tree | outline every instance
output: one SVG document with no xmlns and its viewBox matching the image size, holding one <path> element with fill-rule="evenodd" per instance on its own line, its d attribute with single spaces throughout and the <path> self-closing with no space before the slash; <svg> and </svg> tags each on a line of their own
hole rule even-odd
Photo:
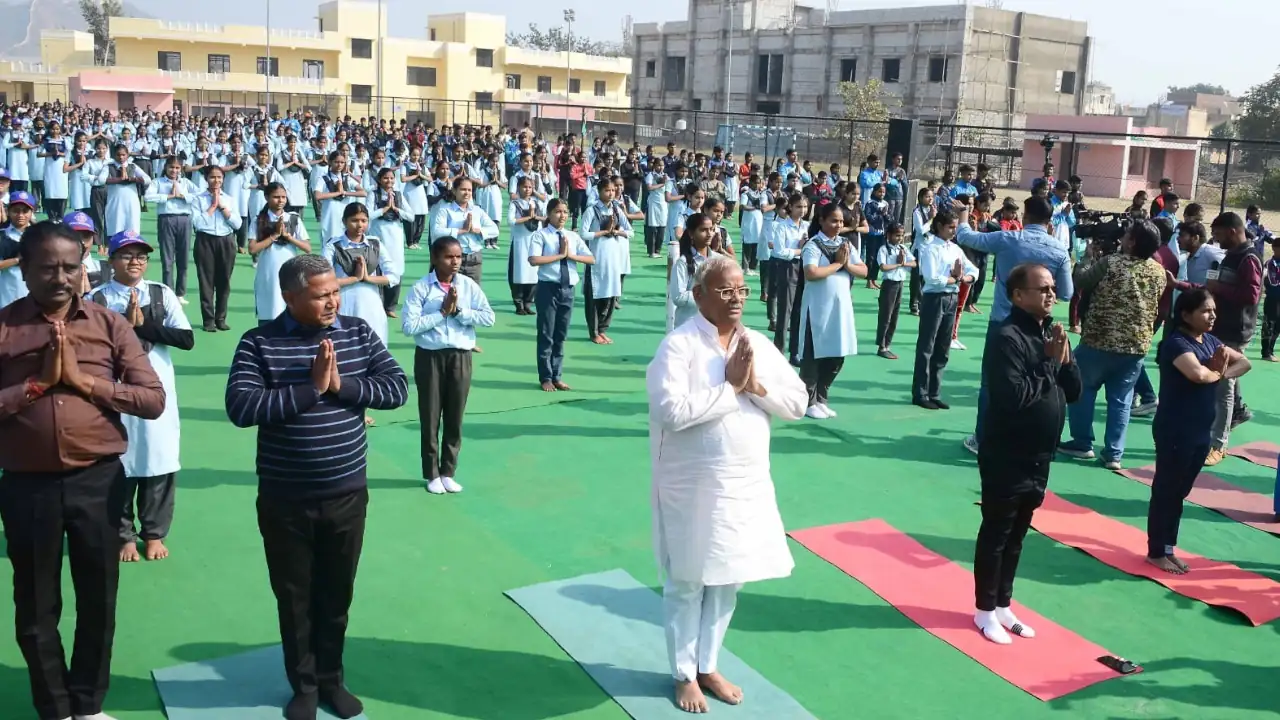
<svg viewBox="0 0 1280 720">
<path fill-rule="evenodd" d="M 864 83 L 842 82 L 837 87 L 843 106 L 840 116 L 845 122 L 834 128 L 827 135 L 845 138 L 854 145 L 854 154 L 857 159 L 874 152 L 883 153 L 887 141 L 888 125 L 892 108 L 900 105 L 899 99 L 887 93 L 882 82 L 876 79 L 870 79 Z"/>
<path fill-rule="evenodd" d="M 1251 88 L 1241 99 L 1242 113 L 1234 125 L 1239 138 L 1249 140 L 1280 141 L 1280 71 L 1269 80 Z M 1242 147 L 1245 168 L 1256 171 L 1260 169 L 1267 156 L 1271 154 L 1270 148 L 1246 145 Z"/>
<path fill-rule="evenodd" d="M 80 13 L 90 32 L 94 36 L 95 48 L 95 64 L 102 65 L 115 65 L 115 48 L 109 32 L 109 19 L 113 17 L 120 17 L 123 13 L 123 6 L 121 0 L 79 0 Z"/>
<path fill-rule="evenodd" d="M 557 26 L 544 31 L 532 22 L 525 33 L 507 32 L 506 41 L 508 45 L 525 48 L 561 52 L 569 51 L 594 55 L 620 57 L 624 55 L 623 43 L 594 41 L 587 37 L 575 34 L 570 38 L 563 28 Z"/>
<path fill-rule="evenodd" d="M 1191 93 L 1213 95 L 1229 95 L 1228 91 L 1223 87 L 1219 85 L 1204 83 L 1197 83 L 1187 86 L 1169 86 L 1168 91 L 1169 94 L 1183 93 Z"/>
</svg>

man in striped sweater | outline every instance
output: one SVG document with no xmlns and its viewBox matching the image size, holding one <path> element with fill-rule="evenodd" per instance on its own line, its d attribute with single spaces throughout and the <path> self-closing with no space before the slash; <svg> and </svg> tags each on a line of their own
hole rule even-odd
<svg viewBox="0 0 1280 720">
<path fill-rule="evenodd" d="M 363 539 L 368 495 L 366 477 L 366 409 L 393 409 L 407 402 L 407 377 L 370 327 L 360 318 L 339 315 L 340 291 L 332 266 L 318 255 L 299 255 L 280 267 L 279 284 L 288 309 L 277 318 L 244 334 L 233 358 L 225 398 L 227 415 L 237 427 L 257 426 L 258 517 L 272 588 L 277 600 L 285 669 L 295 695 L 285 709 L 287 720 L 315 720 L 321 701 L 343 719 L 361 714 L 363 705 L 344 687 L 342 653 L 354 582 Z"/>
</svg>

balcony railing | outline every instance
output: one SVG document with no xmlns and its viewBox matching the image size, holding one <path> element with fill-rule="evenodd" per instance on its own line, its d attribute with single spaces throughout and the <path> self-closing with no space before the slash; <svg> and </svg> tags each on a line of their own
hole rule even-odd
<svg viewBox="0 0 1280 720">
<path fill-rule="evenodd" d="M 324 33 L 316 31 L 305 30 L 289 28 L 272 28 L 270 32 L 273 37 L 293 39 L 321 40 L 325 39 Z"/>
<path fill-rule="evenodd" d="M 44 65 L 44 63 L 20 61 L 9 61 L 7 64 L 9 72 L 17 74 L 40 75 L 54 75 L 60 73 L 60 67 L 56 65 Z"/>
<path fill-rule="evenodd" d="M 242 90 L 244 85 L 255 88 L 266 85 L 267 76 L 254 73 L 215 73 L 192 71 L 178 71 L 160 70 L 160 74 L 171 78 L 176 85 L 184 86 L 195 85 L 203 86 L 228 84 Z M 321 78 L 294 76 L 271 76 L 270 81 L 273 88 L 297 87 L 312 91 L 317 91 L 324 86 L 325 81 Z"/>
<path fill-rule="evenodd" d="M 216 24 L 160 20 L 159 27 L 163 30 L 176 32 L 195 33 L 223 34 L 225 26 Z"/>
</svg>

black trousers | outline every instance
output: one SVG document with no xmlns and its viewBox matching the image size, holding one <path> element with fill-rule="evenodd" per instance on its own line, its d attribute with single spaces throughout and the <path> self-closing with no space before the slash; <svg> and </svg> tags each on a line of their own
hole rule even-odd
<svg viewBox="0 0 1280 720">
<path fill-rule="evenodd" d="M 909 306 L 912 312 L 918 313 L 919 309 L 923 283 L 918 266 L 911 268 L 911 272 L 909 292 Z"/>
<path fill-rule="evenodd" d="M 971 286 L 966 301 L 966 307 L 975 307 L 977 306 L 986 281 L 989 254 L 973 251 L 966 253 L 977 269 L 978 271 L 975 281 Z"/>
<path fill-rule="evenodd" d="M 514 282 L 515 272 L 515 265 L 517 259 L 513 248 L 508 257 L 508 266 L 507 271 L 508 281 L 515 310 L 519 312 L 531 309 L 537 284 L 519 284 Z"/>
<path fill-rule="evenodd" d="M 560 381 L 564 356 L 564 343 L 567 335 L 574 303 L 574 287 L 546 281 L 538 283 L 536 287 L 537 331 L 537 340 L 536 347 L 539 382 Z"/>
<path fill-rule="evenodd" d="M 742 263 L 745 268 L 753 271 L 757 269 L 758 263 L 758 245 L 754 244 L 744 244 L 742 247 L 743 254 Z"/>
<path fill-rule="evenodd" d="M 401 286 L 398 282 L 396 285 L 389 285 L 381 287 L 381 292 L 383 300 L 384 310 L 387 312 L 392 312 L 399 309 L 400 290 Z"/>
<path fill-rule="evenodd" d="M 415 354 L 414 379 L 417 392 L 421 434 L 421 457 L 423 478 L 429 481 L 441 477 L 453 477 L 456 473 L 462 440 L 462 425 L 472 377 L 472 351 L 456 349 L 427 350 L 418 347 Z"/>
<path fill-rule="evenodd" d="M 800 366 L 800 376 L 806 385 L 809 407 L 817 404 L 826 405 L 828 398 L 829 390 L 843 366 L 845 357 L 827 358 L 814 358 L 812 328 L 806 325 L 804 354 Z"/>
<path fill-rule="evenodd" d="M 26 191 L 32 187 L 30 181 L 16 180 L 11 180 L 10 187 L 10 193 Z"/>
<path fill-rule="evenodd" d="M 878 280 L 880 265 L 878 256 L 880 247 L 884 246 L 886 241 L 885 236 L 868 233 L 864 235 L 865 247 L 865 251 L 863 257 L 868 269 L 867 281 L 874 282 Z"/>
<path fill-rule="evenodd" d="M 237 248 L 241 250 L 247 249 L 248 245 L 248 230 L 250 223 L 250 218 L 246 217 L 241 217 L 242 221 L 240 226 L 234 233 Z"/>
<path fill-rule="evenodd" d="M 895 333 L 900 309 L 903 282 L 895 280 L 886 280 L 882 282 L 878 300 L 879 304 L 877 324 L 876 343 L 878 349 L 886 349 L 890 347 Z"/>
<path fill-rule="evenodd" d="M 958 298 L 956 293 L 924 293 L 921 297 L 919 331 L 916 346 L 912 390 L 912 396 L 915 401 L 933 400 L 939 397 L 941 379 L 948 362 Z"/>
<path fill-rule="evenodd" d="M 595 299 L 593 293 L 591 268 L 588 268 L 584 273 L 584 306 L 587 324 L 588 336 L 592 339 L 607 332 L 610 326 L 613 312 L 615 307 L 615 298 Z"/>
<path fill-rule="evenodd" d="M 645 225 L 644 234 L 646 251 L 648 255 L 654 255 L 660 253 L 664 246 L 666 228 Z"/>
<path fill-rule="evenodd" d="M 140 538 L 144 540 L 162 540 L 169 534 L 174 514 L 175 501 L 176 473 L 171 473 L 158 476 L 134 478 L 126 477 L 123 482 L 124 488 L 121 498 L 123 505 L 119 510 L 121 540 L 126 543 L 136 542 Z M 135 498 L 137 524 L 135 528 Z"/>
<path fill-rule="evenodd" d="M 585 213 L 587 202 L 587 190 L 571 189 L 568 194 L 571 218 L 572 228 L 576 230 L 579 216 Z"/>
<path fill-rule="evenodd" d="M 364 488 L 335 498 L 307 500 L 258 495 L 257 512 L 271 585 L 277 604 L 286 675 L 295 693 L 306 694 L 343 684 L 343 652 L 357 569 L 362 549 L 369 492 Z"/>
<path fill-rule="evenodd" d="M 775 325 L 774 343 L 778 350 L 793 358 L 797 356 L 795 340 L 791 340 L 789 352 L 785 345 L 789 327 L 793 328 L 798 323 L 800 300 L 798 292 L 801 274 L 800 260 L 773 259 L 769 263 L 769 272 L 772 283 L 772 288 L 766 306 L 769 319 Z M 793 337 L 796 332 L 790 332 Z"/>
<path fill-rule="evenodd" d="M 483 256 L 482 252 L 478 251 L 464 256 L 459 271 L 463 275 L 468 277 L 478 284 L 481 284 Z"/>
<path fill-rule="evenodd" d="M 6 472 L 0 480 L 0 514 L 13 575 L 16 639 L 28 668 L 34 707 L 42 720 L 100 713 L 108 690 L 119 575 L 119 510 L 125 473 L 117 457 L 109 457 L 86 468 L 57 473 Z M 67 666 L 58 626 L 63 607 L 61 585 L 64 537 L 75 595 L 76 623 L 71 664 Z"/>
<path fill-rule="evenodd" d="M 1176 546 L 1184 502 L 1204 465 L 1210 446 L 1209 442 L 1189 442 L 1181 439 L 1165 438 L 1155 435 L 1156 461 L 1148 513 L 1148 558 L 1161 558 L 1172 554 L 1172 548 Z"/>
<path fill-rule="evenodd" d="M 220 236 L 197 233 L 194 249 L 194 258 L 199 289 L 200 305 L 203 323 L 207 326 L 217 322 L 225 323 L 231 286 L 231 279 L 235 264 L 236 248 L 234 235 Z"/>
<path fill-rule="evenodd" d="M 1264 359 L 1274 355 L 1277 336 L 1280 332 L 1280 292 L 1273 292 L 1266 296 L 1263 305 L 1263 318 L 1261 330 L 1261 354 Z"/>
<path fill-rule="evenodd" d="M 764 248 L 764 256 L 758 258 L 761 297 L 768 304 L 772 290 L 772 270 L 774 266 L 774 261 L 769 254 L 769 250 L 766 244 Z M 757 255 L 759 251 L 757 246 L 750 247 L 757 247 Z"/>
<path fill-rule="evenodd" d="M 93 186 L 90 192 L 90 203 L 89 214 L 95 225 L 96 244 L 103 247 L 107 244 L 105 219 L 106 219 L 107 190 L 106 186 Z M 11 190 L 17 190 L 11 186 Z"/>
<path fill-rule="evenodd" d="M 426 215 L 414 215 L 412 220 L 403 222 L 406 239 L 406 245 L 410 247 L 417 247 L 420 243 L 425 230 Z"/>
<path fill-rule="evenodd" d="M 43 208 L 47 218 L 56 222 L 61 221 L 66 212 L 67 198 L 55 199 L 47 197 L 43 199 Z"/>
<path fill-rule="evenodd" d="M 157 216 L 157 239 L 161 258 L 163 283 L 171 288 L 178 297 L 185 297 L 188 264 L 191 253 L 191 241 L 192 221 L 190 215 L 162 214 Z"/>
<path fill-rule="evenodd" d="M 982 521 L 977 537 L 974 566 L 976 609 L 990 612 L 999 607 L 1008 607 L 1012 600 L 1014 582 L 1026 533 L 1030 527 L 1034 512 L 1043 503 L 1051 459 L 1040 460 L 997 458 L 980 454 L 978 461 L 982 484 Z"/>
</svg>

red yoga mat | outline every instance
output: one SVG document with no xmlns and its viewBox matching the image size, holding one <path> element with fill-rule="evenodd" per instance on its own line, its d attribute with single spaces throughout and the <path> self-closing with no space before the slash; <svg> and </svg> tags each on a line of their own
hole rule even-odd
<svg viewBox="0 0 1280 720">
<path fill-rule="evenodd" d="M 1268 533 L 1280 534 L 1280 522 L 1276 522 L 1272 498 L 1262 494 L 1249 491 L 1231 484 L 1209 473 L 1200 473 L 1187 499 L 1192 503 L 1218 512 L 1227 517 Z M 1120 470 L 1118 474 L 1150 486 L 1153 480 L 1155 469 L 1153 465 L 1140 468 Z"/>
<path fill-rule="evenodd" d="M 1179 557 L 1193 569 L 1189 574 L 1177 575 L 1164 572 L 1145 562 L 1147 537 L 1145 531 L 1070 502 L 1048 491 L 1043 505 L 1034 514 L 1032 525 L 1036 530 L 1058 542 L 1085 552 L 1107 565 L 1135 576 L 1148 578 L 1184 596 L 1215 606 L 1233 609 L 1244 615 L 1253 625 L 1258 626 L 1280 617 L 1280 583 L 1230 564 L 1179 551 Z"/>
<path fill-rule="evenodd" d="M 1261 466 L 1273 469 L 1277 469 L 1277 461 L 1280 454 L 1280 446 L 1266 441 L 1254 441 L 1234 448 L 1228 447 L 1226 454 L 1243 459 Z"/>
<path fill-rule="evenodd" d="M 1019 688 L 1045 702 L 1119 675 L 1096 660 L 1111 653 L 1015 602 L 1012 607 L 1017 617 L 1036 630 L 1035 639 L 1014 638 L 1013 645 L 1002 646 L 988 641 L 974 625 L 974 580 L 971 572 L 928 549 L 884 521 L 877 519 L 793 531 L 789 535 L 820 557 L 856 579 L 923 628 Z"/>
</svg>

